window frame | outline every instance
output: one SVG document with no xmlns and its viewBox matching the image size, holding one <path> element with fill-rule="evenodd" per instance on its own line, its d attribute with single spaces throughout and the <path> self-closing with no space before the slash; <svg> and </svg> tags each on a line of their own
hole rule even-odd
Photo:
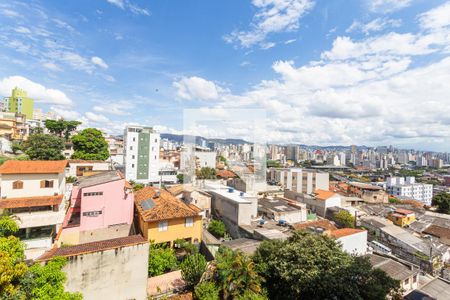
<svg viewBox="0 0 450 300">
<path fill-rule="evenodd" d="M 169 228 L 168 224 L 169 225 L 167 220 L 163 220 L 158 222 L 158 231 L 161 232 L 168 231 L 168 226 Z"/>
</svg>

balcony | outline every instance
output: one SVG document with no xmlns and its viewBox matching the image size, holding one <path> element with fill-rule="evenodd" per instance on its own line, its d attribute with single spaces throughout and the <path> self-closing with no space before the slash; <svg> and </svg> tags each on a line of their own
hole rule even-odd
<svg viewBox="0 0 450 300">
<path fill-rule="evenodd" d="M 29 212 L 17 213 L 13 215 L 13 218 L 17 220 L 20 228 L 27 228 L 52 225 L 62 224 L 64 219 L 64 210 L 62 209 L 58 211 L 39 211 Z"/>
</svg>

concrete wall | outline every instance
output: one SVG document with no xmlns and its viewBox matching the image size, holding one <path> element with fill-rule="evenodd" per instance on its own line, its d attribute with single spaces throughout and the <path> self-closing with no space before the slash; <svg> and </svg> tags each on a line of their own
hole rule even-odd
<svg viewBox="0 0 450 300">
<path fill-rule="evenodd" d="M 238 202 L 211 191 L 210 193 L 213 196 L 212 201 L 212 207 L 216 212 L 220 214 L 220 217 L 225 217 L 235 224 L 238 225 L 250 225 L 252 218 L 257 218 L 257 201 L 256 197 L 248 197 L 243 201 Z M 237 193 L 235 190 L 233 193 Z"/>
<path fill-rule="evenodd" d="M 77 175 L 76 176 L 77 167 L 85 167 L 90 166 L 92 167 L 92 171 L 103 171 L 110 170 L 110 164 L 107 162 L 87 162 L 81 163 L 70 163 L 68 168 L 67 169 L 66 176 L 71 176 L 76 177 Z"/>
<path fill-rule="evenodd" d="M 342 249 L 346 252 L 350 254 L 361 255 L 365 255 L 367 251 L 367 231 L 362 231 L 364 232 L 357 233 L 350 235 L 338 238 L 337 240 L 341 243 Z"/>
<path fill-rule="evenodd" d="M 147 290 L 148 260 L 149 248 L 148 244 L 141 244 L 109 250 L 70 257 L 66 266 L 62 269 L 67 275 L 66 290 L 72 292 L 82 292 L 84 300 L 110 299 L 123 300 L 134 299 L 139 300 L 143 300 L 147 299 L 146 288 Z"/>
<path fill-rule="evenodd" d="M 146 231 L 143 236 L 150 241 L 157 243 L 162 243 L 169 242 L 171 243 L 177 239 L 186 239 L 191 238 L 191 242 L 201 242 L 202 232 L 203 228 L 201 216 L 197 216 L 193 218 L 194 220 L 192 227 L 186 227 L 186 218 L 180 218 L 168 220 L 168 226 L 166 231 L 159 231 L 159 222 L 140 222 L 141 230 Z"/>
<path fill-rule="evenodd" d="M 65 188 L 65 178 L 64 173 L 56 174 L 2 174 L 1 183 L 1 196 L 9 198 L 25 197 L 44 196 L 52 196 L 55 194 L 64 194 Z M 53 180 L 53 188 L 41 188 L 39 183 L 43 180 Z M 13 182 L 19 180 L 23 182 L 23 189 L 13 189 Z"/>
<path fill-rule="evenodd" d="M 216 166 L 216 153 L 212 151 L 210 152 L 195 151 L 195 155 L 198 159 L 199 160 L 200 168 L 208 167 L 211 168 L 215 168 Z"/>
</svg>

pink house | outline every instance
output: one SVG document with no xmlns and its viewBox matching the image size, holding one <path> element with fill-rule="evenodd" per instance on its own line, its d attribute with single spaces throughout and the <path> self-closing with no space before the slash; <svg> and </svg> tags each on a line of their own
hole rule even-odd
<svg viewBox="0 0 450 300">
<path fill-rule="evenodd" d="M 73 245 L 103 240 L 128 236 L 130 233 L 133 217 L 134 196 L 130 185 L 125 179 L 122 173 L 118 171 L 106 171 L 90 176 L 81 178 L 74 184 L 71 195 L 70 206 L 64 220 L 62 230 L 57 238 L 58 245 L 65 244 Z"/>
</svg>

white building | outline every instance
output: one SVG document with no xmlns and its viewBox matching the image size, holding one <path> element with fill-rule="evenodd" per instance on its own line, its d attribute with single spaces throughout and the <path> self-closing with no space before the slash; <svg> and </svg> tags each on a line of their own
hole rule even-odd
<svg viewBox="0 0 450 300">
<path fill-rule="evenodd" d="M 58 161 L 28 161 L 8 160 L 0 167 L 1 181 L 1 189 L 0 210 L 9 214 L 18 224 L 20 229 L 18 235 L 25 244 L 25 254 L 28 259 L 34 259 L 46 251 L 52 246 L 54 238 L 63 222 L 65 211 L 65 169 L 68 162 L 64 160 Z"/>
<path fill-rule="evenodd" d="M 387 183 L 386 188 L 389 193 L 396 197 L 403 198 L 408 198 L 419 201 L 427 205 L 431 205 L 433 194 L 433 185 L 429 184 L 415 183 L 415 177 L 406 177 L 406 179 L 399 177 L 391 177 L 387 179 Z"/>
<path fill-rule="evenodd" d="M 329 174 L 324 172 L 319 172 L 311 170 L 307 170 L 299 168 L 291 168 L 289 169 L 271 169 L 269 181 L 275 182 L 282 185 L 285 189 L 298 193 L 305 193 L 309 194 L 313 193 L 317 189 L 325 190 L 329 190 Z"/>
<path fill-rule="evenodd" d="M 109 162 L 97 160 L 69 160 L 69 165 L 66 171 L 66 176 L 70 176 L 75 177 L 83 176 L 84 172 L 88 172 L 105 171 L 111 170 L 111 165 Z"/>
<path fill-rule="evenodd" d="M 155 131 L 151 127 L 131 126 L 126 126 L 124 133 L 124 155 L 125 175 L 127 180 L 131 180 L 142 183 L 156 183 L 160 181 L 159 170 L 159 162 L 160 134 Z"/>
<path fill-rule="evenodd" d="M 341 228 L 343 229 L 338 229 L 331 232 L 331 236 L 333 236 L 341 245 L 342 249 L 346 252 L 350 254 L 358 255 L 365 255 L 367 251 L 367 231 L 365 230 L 350 228 Z"/>
<path fill-rule="evenodd" d="M 196 147 L 194 154 L 196 158 L 196 167 L 199 168 L 206 168 L 204 167 L 211 168 L 215 168 L 216 166 L 216 156 L 217 156 L 215 151 L 212 151 L 208 148 L 200 147 Z"/>
</svg>

